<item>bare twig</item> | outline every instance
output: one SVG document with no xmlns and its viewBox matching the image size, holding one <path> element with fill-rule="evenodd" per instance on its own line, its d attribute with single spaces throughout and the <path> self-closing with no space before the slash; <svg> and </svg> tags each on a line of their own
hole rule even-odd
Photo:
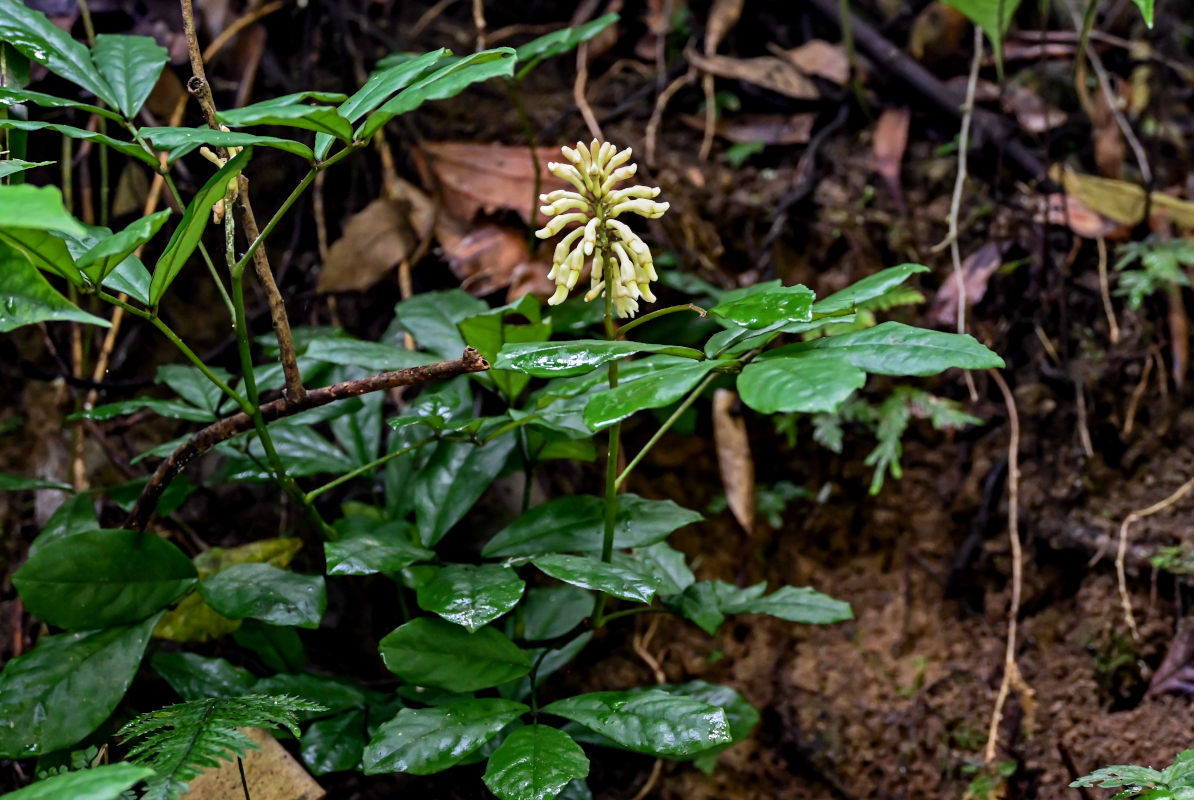
<svg viewBox="0 0 1194 800">
<path fill-rule="evenodd" d="M 652 113 L 645 130 L 645 142 L 644 149 L 645 161 L 649 166 L 653 166 L 655 162 L 656 145 L 659 126 L 662 120 L 663 113 L 672 96 L 681 89 L 695 81 L 697 74 L 695 67 L 690 67 L 688 71 L 671 82 L 658 96 Z"/>
<path fill-rule="evenodd" d="M 984 761 L 990 763 L 995 759 L 1003 711 L 1010 689 L 1014 686 L 1026 697 L 1031 696 L 1031 691 L 1020 674 L 1015 657 L 1018 617 L 1021 602 L 1023 559 L 1018 524 L 1018 507 L 1019 479 L 1018 452 L 1020 441 L 1020 425 L 1014 397 L 1001 373 L 991 369 L 989 373 L 1001 392 L 1007 409 L 1009 424 L 1008 467 L 1008 533 L 1012 556 L 1012 575 L 1011 598 L 1008 610 L 1008 624 L 1005 654 L 1004 672 L 998 692 L 990 723 Z"/>
<path fill-rule="evenodd" d="M 1122 432 L 1123 436 L 1128 436 L 1132 431 L 1138 407 L 1147 386 L 1153 366 L 1153 360 L 1151 354 L 1145 359 L 1140 378 L 1130 397 L 1128 406 L 1125 413 L 1125 420 Z"/>
<path fill-rule="evenodd" d="M 1101 298 L 1108 324 L 1110 341 L 1113 345 L 1118 343 L 1120 336 L 1120 331 L 1110 297 L 1108 273 L 1108 255 L 1106 242 L 1103 236 L 1099 235 L 1096 239 L 1098 254 L 1098 273 Z"/>
<path fill-rule="evenodd" d="M 579 44 L 577 51 L 577 74 L 573 89 L 574 101 L 592 136 L 597 139 L 604 140 L 600 126 L 592 109 L 585 96 L 588 77 L 588 41 Z"/>
<path fill-rule="evenodd" d="M 460 359 L 404 369 L 339 383 L 307 392 L 296 401 L 286 396 L 260 406 L 261 417 L 267 423 L 339 400 L 396 387 L 416 385 L 445 380 L 463 374 L 488 370 L 489 364 L 475 349 L 468 347 Z M 172 478 L 197 456 L 226 440 L 254 428 L 253 418 L 243 411 L 211 424 L 197 432 L 159 465 L 138 499 L 124 527 L 133 530 L 143 530 L 157 505 L 158 500 Z"/>
<path fill-rule="evenodd" d="M 473 20 L 476 33 L 476 49 L 479 51 L 486 49 L 486 37 L 487 25 L 484 10 L 484 5 L 483 0 L 473 0 L 472 9 Z"/>
<path fill-rule="evenodd" d="M 1119 592 L 1125 618 L 1134 640 L 1139 641 L 1140 637 L 1134 618 L 1132 603 L 1127 589 L 1126 574 L 1126 557 L 1128 546 L 1128 531 L 1131 524 L 1168 508 L 1177 502 L 1194 487 L 1194 477 L 1192 477 L 1165 499 L 1144 509 L 1130 513 L 1121 524 L 1119 532 L 1119 544 L 1116 560 L 1116 569 Z"/>
</svg>

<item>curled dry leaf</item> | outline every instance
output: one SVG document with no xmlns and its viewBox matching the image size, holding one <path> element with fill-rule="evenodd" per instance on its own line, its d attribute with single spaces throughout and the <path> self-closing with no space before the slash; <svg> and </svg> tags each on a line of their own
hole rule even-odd
<svg viewBox="0 0 1194 800">
<path fill-rule="evenodd" d="M 778 57 L 766 56 L 744 59 L 734 58 L 727 56 L 703 56 L 690 48 L 685 52 L 689 62 L 701 70 L 719 77 L 741 80 L 771 91 L 798 99 L 817 99 L 820 95 L 814 83 L 798 71 L 791 63 Z"/>
<path fill-rule="evenodd" d="M 510 146 L 460 142 L 425 143 L 415 152 L 417 165 L 429 190 L 437 186 L 444 211 L 461 220 L 470 221 L 479 213 L 492 214 L 506 210 L 515 211 L 527 224 L 541 225 L 547 220 L 538 211 L 538 198 L 534 196 L 536 166 L 532 162 L 527 148 Z M 558 148 L 538 147 L 537 151 L 541 181 L 541 194 L 568 187 L 568 184 L 552 175 L 546 169 L 550 154 L 559 152 Z"/>
<path fill-rule="evenodd" d="M 963 261 L 962 270 L 963 281 L 966 293 L 966 307 L 970 308 L 979 302 L 985 294 L 989 280 L 1002 264 L 1002 257 L 1008 246 L 1007 242 L 987 242 Z M 939 323 L 955 323 L 957 319 L 958 289 L 956 277 L 952 273 L 943 282 L 934 300 L 933 307 L 933 317 Z"/>
<path fill-rule="evenodd" d="M 718 45 L 728 31 L 732 29 L 739 19 L 743 10 L 744 0 L 714 0 L 706 25 L 706 34 L 704 46 L 704 53 L 709 56 L 715 53 Z"/>
<path fill-rule="evenodd" d="M 768 114 L 741 114 L 729 119 L 718 120 L 715 126 L 715 134 L 736 143 L 758 142 L 767 145 L 784 145 L 803 144 L 809 141 L 817 116 L 815 112 L 788 115 Z M 702 130 L 704 126 L 704 118 L 686 114 L 680 116 L 681 121 L 694 129 Z"/>
<path fill-rule="evenodd" d="M 843 87 L 849 80 L 850 68 L 848 53 L 843 46 L 832 44 L 823 40 L 813 39 L 798 47 L 781 52 L 784 58 L 807 76 L 821 77 Z"/>
<path fill-rule="evenodd" d="M 455 277 L 462 282 L 460 287 L 475 295 L 482 296 L 510 285 L 514 269 L 530 259 L 526 229 L 516 229 L 493 224 L 484 224 L 468 232 L 451 247 L 444 246 L 444 254 Z M 543 273 L 550 269 L 550 264 Z"/>
<path fill-rule="evenodd" d="M 902 190 L 900 175 L 902 160 L 907 146 L 910 115 L 908 106 L 884 110 L 877 122 L 872 145 L 872 152 L 875 169 L 883 179 L 899 208 L 905 210 L 906 206 Z"/>
<path fill-rule="evenodd" d="M 753 459 L 745 423 L 741 415 L 733 413 L 737 398 L 735 391 L 727 389 L 717 389 L 714 394 L 713 407 L 714 436 L 719 466 L 728 505 L 735 518 L 749 536 L 753 531 L 755 514 L 755 477 Z"/>
</svg>

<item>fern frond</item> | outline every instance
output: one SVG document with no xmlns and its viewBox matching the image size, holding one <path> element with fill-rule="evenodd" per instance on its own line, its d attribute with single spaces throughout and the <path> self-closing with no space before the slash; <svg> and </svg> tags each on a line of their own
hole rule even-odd
<svg viewBox="0 0 1194 800">
<path fill-rule="evenodd" d="M 128 761 L 150 767 L 157 775 L 149 782 L 142 800 L 173 800 L 187 791 L 187 782 L 197 776 L 203 768 L 218 766 L 221 761 L 242 757 L 248 749 L 256 749 L 257 745 L 237 728 L 272 728 L 285 727 L 298 737 L 297 714 L 301 711 L 323 711 L 323 706 L 289 695 L 248 695 L 237 697 L 204 699 L 175 705 L 137 717 L 122 728 L 120 734 L 129 746 Z"/>
</svg>

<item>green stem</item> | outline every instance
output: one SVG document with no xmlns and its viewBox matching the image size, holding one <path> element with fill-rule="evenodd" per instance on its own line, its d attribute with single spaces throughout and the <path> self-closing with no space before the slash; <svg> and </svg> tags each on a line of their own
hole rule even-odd
<svg viewBox="0 0 1194 800">
<path fill-rule="evenodd" d="M 699 307 L 691 303 L 672 306 L 657 310 L 636 319 L 622 326 L 619 330 L 619 336 L 624 336 L 629 331 L 641 325 L 661 317 L 682 311 L 689 310 L 693 311 L 699 314 L 702 318 L 706 317 L 706 310 Z"/>
<path fill-rule="evenodd" d="M 250 260 L 276 226 L 315 178 L 319 170 L 313 168 L 304 177 L 285 200 L 241 257 L 232 267 L 233 280 L 239 280 Z"/>
<path fill-rule="evenodd" d="M 632 471 L 670 428 L 695 401 L 706 388 L 717 378 L 719 373 L 713 372 L 706 376 L 674 411 L 671 415 L 653 435 L 620 475 L 614 480 L 616 490 L 621 485 Z"/>
<path fill-rule="evenodd" d="M 604 506 L 604 520 L 601 559 L 603 563 L 611 563 L 614 543 L 617 511 L 617 469 L 621 422 L 610 427 L 607 455 Z M 603 271 L 602 275 L 606 282 L 604 323 L 607 341 L 615 341 L 619 334 L 613 319 L 613 303 L 612 298 L 615 281 L 612 274 L 611 252 L 604 225 L 599 223 L 598 258 L 602 259 Z M 607 594 L 602 592 L 595 601 L 592 623 L 595 629 L 603 624 Z M 608 368 L 608 384 L 611 390 L 618 386 L 618 361 L 611 361 Z M 601 214 L 599 203 L 597 213 Z"/>
<path fill-rule="evenodd" d="M 435 437 L 433 436 L 415 444 L 396 450 L 342 475 L 329 482 L 306 493 L 305 498 L 308 502 L 313 501 L 316 497 L 361 475 L 369 472 L 385 464 L 396 457 L 435 441 Z"/>
<path fill-rule="evenodd" d="M 537 215 L 534 210 L 538 208 L 541 189 L 541 176 L 535 142 L 534 130 L 527 112 L 521 91 L 521 85 L 518 79 L 507 80 L 510 95 L 513 100 L 522 128 L 531 161 L 534 176 L 529 231 L 529 248 L 533 256 L 541 242 L 535 235 Z"/>
<path fill-rule="evenodd" d="M 669 613 L 667 609 L 653 606 L 641 606 L 633 608 L 621 610 L 604 616 L 601 622 L 606 623 L 616 619 L 640 614 L 663 613 Z"/>
</svg>

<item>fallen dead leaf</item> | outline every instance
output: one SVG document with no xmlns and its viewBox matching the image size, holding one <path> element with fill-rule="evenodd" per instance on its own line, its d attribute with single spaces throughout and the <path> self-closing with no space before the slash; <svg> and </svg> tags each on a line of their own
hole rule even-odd
<svg viewBox="0 0 1194 800">
<path fill-rule="evenodd" d="M 709 56 L 715 53 L 718 45 L 724 37 L 734 26 L 738 21 L 743 10 L 744 0 L 714 0 L 706 25 L 706 34 L 704 46 L 704 53 Z"/>
<path fill-rule="evenodd" d="M 553 294 L 556 288 L 554 281 L 548 279 L 547 275 L 552 265 L 548 261 L 535 260 L 521 263 L 517 265 L 511 270 L 509 285 L 507 289 L 506 302 L 510 303 L 528 294 L 534 295 L 545 300 Z"/>
<path fill-rule="evenodd" d="M 259 745 L 260 749 L 248 751 L 242 761 L 249 795 L 256 800 L 320 800 L 326 796 L 326 792 L 271 734 L 263 730 L 242 728 L 243 732 Z M 244 797 L 237 761 L 221 761 L 219 767 L 205 770 L 190 782 L 190 790 L 183 796 L 183 800 L 221 800 Z"/>
<path fill-rule="evenodd" d="M 538 211 L 538 198 L 534 196 L 535 166 L 526 147 L 460 142 L 424 143 L 416 152 L 416 162 L 427 188 L 438 186 L 443 210 L 461 220 L 472 221 L 479 213 L 492 214 L 505 210 L 515 211 L 527 223 L 541 224 L 547 220 Z M 560 150 L 553 147 L 536 147 L 541 179 L 540 193 L 545 193 L 570 186 L 548 172 L 546 166 Z"/>
<path fill-rule="evenodd" d="M 781 52 L 785 58 L 805 75 L 823 78 L 843 87 L 849 81 L 850 67 L 848 54 L 844 46 L 832 44 L 823 40 L 813 39 L 798 47 Z"/>
<path fill-rule="evenodd" d="M 1014 115 L 1022 129 L 1031 133 L 1043 133 L 1050 129 L 1058 127 L 1066 121 L 1067 117 L 1066 113 L 1048 104 L 1033 90 L 1025 86 L 1008 87 L 1002 98 L 1002 106 L 1005 111 Z"/>
<path fill-rule="evenodd" d="M 716 134 L 730 141 L 738 143 L 759 142 L 768 145 L 787 145 L 808 143 L 817 117 L 814 112 L 789 115 L 751 114 L 736 115 L 732 118 L 718 120 L 714 129 Z M 704 126 L 704 118 L 693 115 L 684 114 L 679 116 L 683 123 L 695 129 L 702 130 Z"/>
<path fill-rule="evenodd" d="M 331 244 L 326 261 L 321 269 L 317 286 L 317 292 L 364 291 L 386 276 L 415 249 L 418 240 L 409 220 L 410 204 L 388 198 L 379 198 L 349 218 L 340 237 Z"/>
<path fill-rule="evenodd" d="M 733 413 L 738 394 L 728 389 L 717 389 L 714 394 L 713 407 L 714 436 L 718 462 L 728 505 L 735 518 L 749 536 L 753 532 L 755 513 L 755 478 L 753 458 L 744 419 L 741 415 Z"/>
<path fill-rule="evenodd" d="M 1102 216 L 1079 198 L 1073 195 L 1054 193 L 1044 197 L 1042 211 L 1036 215 L 1036 221 L 1067 227 L 1076 235 L 1091 240 L 1110 237 L 1123 226 L 1119 223 Z"/>
<path fill-rule="evenodd" d="M 802 74 L 790 63 L 778 57 L 765 56 L 743 59 L 717 55 L 703 56 L 690 48 L 685 52 L 689 62 L 701 70 L 719 77 L 741 80 L 795 99 L 817 99 L 820 95 L 814 83 Z"/>
<path fill-rule="evenodd" d="M 898 207 L 902 211 L 907 208 L 902 191 L 900 175 L 902 160 L 907 146 L 910 117 L 910 111 L 907 106 L 883 110 L 877 122 L 872 144 L 872 152 L 875 170 L 882 177 Z"/>
<path fill-rule="evenodd" d="M 494 224 L 484 224 L 473 229 L 465 235 L 452 248 L 444 247 L 444 254 L 455 277 L 460 280 L 462 288 L 477 296 L 483 296 L 510 285 L 514 268 L 528 260 L 530 256 L 528 247 L 527 230 L 523 228 L 516 229 Z"/>
<path fill-rule="evenodd" d="M 1049 169 L 1049 177 L 1064 187 L 1065 192 L 1079 198 L 1094 211 L 1112 220 L 1127 225 L 1134 225 L 1143 220 L 1146 206 L 1146 192 L 1142 187 L 1125 181 L 1082 174 L 1056 163 Z M 1186 231 L 1194 231 L 1194 203 L 1173 197 L 1162 192 L 1153 192 L 1147 196 L 1153 219 L 1166 218 L 1178 227 Z"/>
<path fill-rule="evenodd" d="M 966 305 L 968 309 L 981 301 L 986 292 L 989 280 L 1002 264 L 1002 257 L 1008 246 L 1007 242 L 988 242 L 966 258 L 962 265 L 962 276 L 966 294 Z M 934 300 L 933 309 L 933 317 L 939 323 L 955 323 L 957 319 L 958 290 L 957 279 L 952 273 L 942 284 Z"/>
</svg>

